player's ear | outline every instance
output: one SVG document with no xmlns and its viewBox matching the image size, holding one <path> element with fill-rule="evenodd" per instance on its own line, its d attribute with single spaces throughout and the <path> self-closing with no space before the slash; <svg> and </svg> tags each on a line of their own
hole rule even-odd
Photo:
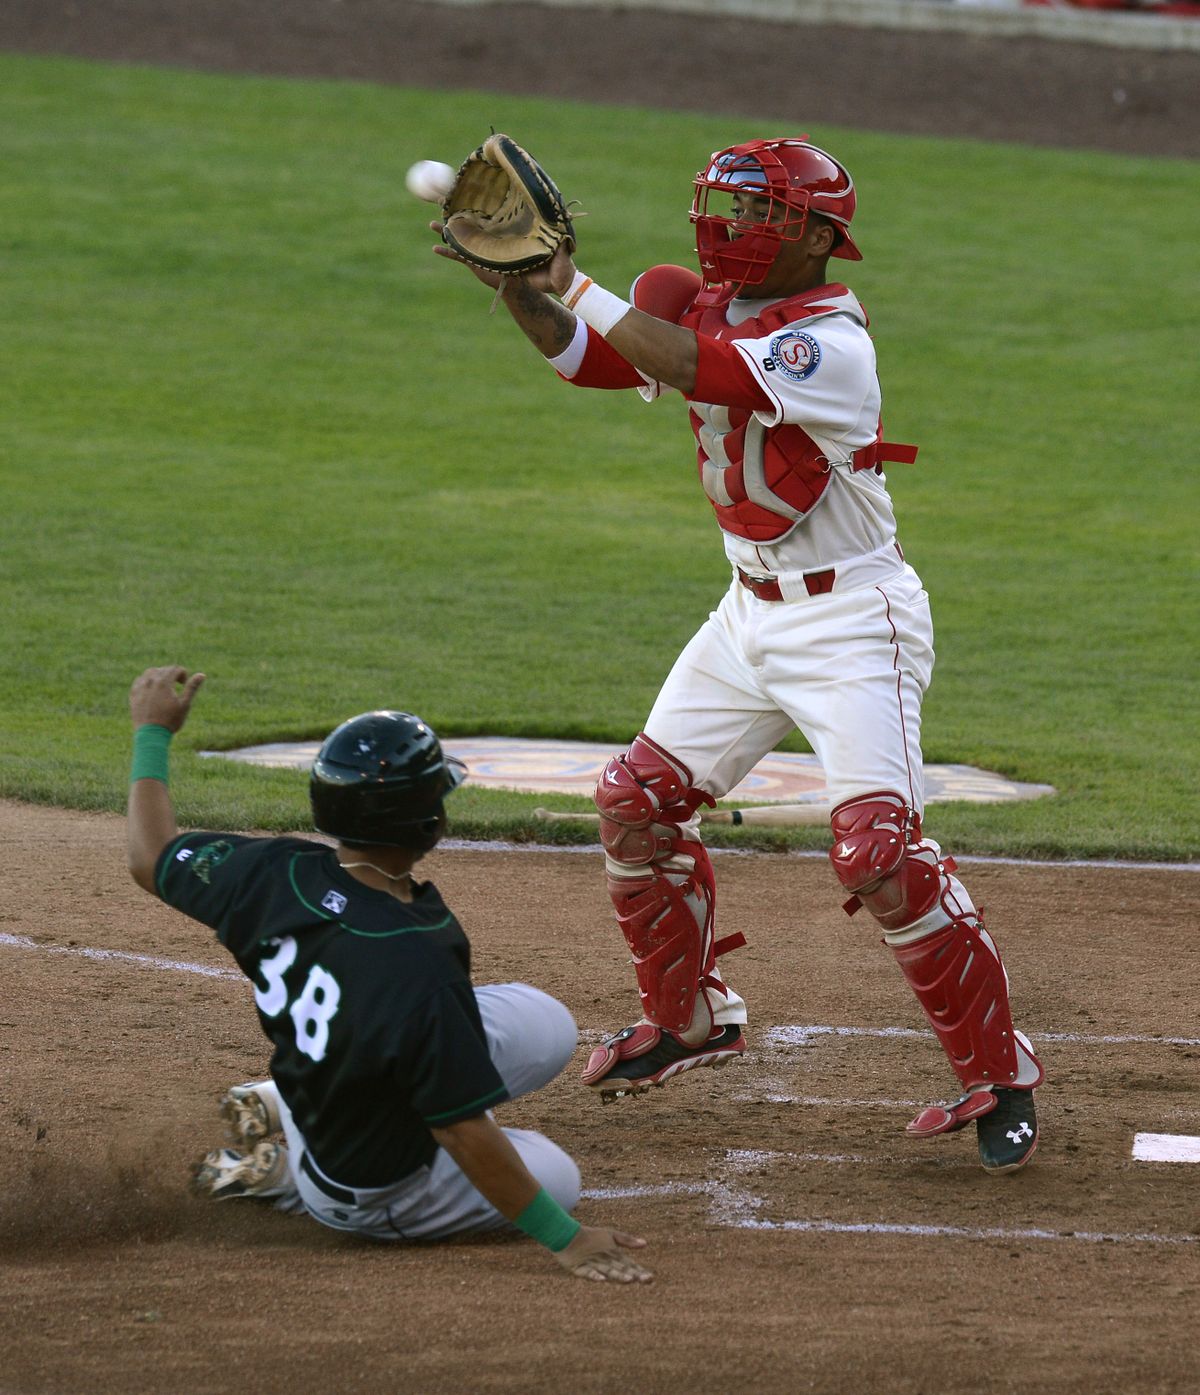
<svg viewBox="0 0 1200 1395">
<path fill-rule="evenodd" d="M 824 219 L 810 214 L 805 236 L 811 254 L 816 257 L 826 257 L 832 254 L 837 235 L 832 224 Z"/>
</svg>

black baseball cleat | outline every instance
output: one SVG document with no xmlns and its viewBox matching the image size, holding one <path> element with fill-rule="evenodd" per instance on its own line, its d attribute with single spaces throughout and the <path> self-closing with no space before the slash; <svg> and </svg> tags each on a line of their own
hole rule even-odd
<svg viewBox="0 0 1200 1395">
<path fill-rule="evenodd" d="M 995 1108 L 976 1119 L 980 1160 L 985 1170 L 995 1176 L 1015 1171 L 1028 1164 L 1038 1147 L 1039 1133 L 1033 1091 L 994 1086 L 992 1093 L 996 1100 Z"/>
<path fill-rule="evenodd" d="M 643 1022 L 622 1030 L 592 1051 L 581 1077 L 583 1085 L 599 1092 L 604 1103 L 621 1096 L 637 1094 L 663 1084 L 684 1072 L 702 1067 L 719 1068 L 741 1056 L 746 1048 L 740 1024 L 716 1029 L 706 1042 L 698 1046 L 689 1046 L 674 1033 Z"/>
</svg>

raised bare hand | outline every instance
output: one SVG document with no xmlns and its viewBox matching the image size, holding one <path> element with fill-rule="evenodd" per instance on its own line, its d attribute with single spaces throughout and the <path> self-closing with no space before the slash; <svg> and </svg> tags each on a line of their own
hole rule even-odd
<svg viewBox="0 0 1200 1395">
<path fill-rule="evenodd" d="M 205 680 L 204 673 L 188 674 L 187 670 L 177 665 L 148 668 L 133 683 L 129 697 L 131 717 L 134 728 L 148 724 L 158 724 L 175 733 L 183 726 L 196 693 Z"/>
</svg>

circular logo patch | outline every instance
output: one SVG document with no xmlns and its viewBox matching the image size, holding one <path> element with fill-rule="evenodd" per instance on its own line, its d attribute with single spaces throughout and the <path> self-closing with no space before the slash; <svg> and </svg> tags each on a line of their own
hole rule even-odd
<svg viewBox="0 0 1200 1395">
<path fill-rule="evenodd" d="M 789 331 L 775 337 L 770 344 L 772 358 L 785 375 L 795 381 L 802 381 L 810 377 L 819 366 L 821 351 L 818 342 L 808 334 L 797 331 Z"/>
</svg>

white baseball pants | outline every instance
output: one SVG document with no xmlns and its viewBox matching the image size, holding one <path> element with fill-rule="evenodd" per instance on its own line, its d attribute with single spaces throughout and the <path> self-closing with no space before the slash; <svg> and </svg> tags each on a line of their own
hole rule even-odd
<svg viewBox="0 0 1200 1395">
<path fill-rule="evenodd" d="M 914 569 L 905 565 L 889 580 L 856 589 L 779 602 L 761 601 L 735 579 L 720 604 L 682 652 L 661 689 L 645 728 L 646 734 L 690 768 L 695 785 L 720 798 L 796 727 L 809 741 L 825 772 L 831 804 L 874 790 L 895 790 L 919 813 L 923 808 L 923 776 L 920 744 L 921 702 L 931 677 L 934 655 L 929 600 Z"/>
<path fill-rule="evenodd" d="M 917 574 L 904 563 L 893 574 L 870 585 L 787 601 L 762 601 L 735 578 L 720 604 L 681 653 L 661 689 L 645 727 L 645 734 L 690 768 L 695 785 L 720 799 L 795 728 L 809 741 L 825 773 L 831 805 L 871 791 L 896 791 L 919 813 L 925 804 L 921 744 L 921 702 L 931 677 L 934 655 L 930 603 Z M 726 985 L 724 994 L 706 992 L 715 1026 L 746 1023 L 745 1002 Z M 699 817 L 684 826 L 687 836 L 699 838 Z"/>
</svg>

